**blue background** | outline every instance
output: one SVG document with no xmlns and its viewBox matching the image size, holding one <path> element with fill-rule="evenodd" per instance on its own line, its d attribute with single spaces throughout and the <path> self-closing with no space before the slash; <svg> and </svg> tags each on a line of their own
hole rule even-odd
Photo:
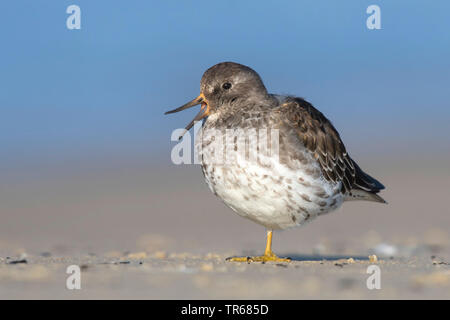
<svg viewBox="0 0 450 320">
<path fill-rule="evenodd" d="M 198 95 L 201 75 L 209 67 L 221 61 L 233 61 L 248 65 L 259 72 L 270 92 L 302 96 L 310 101 L 333 121 L 346 142 L 360 153 L 396 153 L 400 156 L 449 151 L 450 53 L 450 3 L 446 1 L 157 1 L 42 1 L 3 1 L 0 7 L 0 147 L 0 162 L 3 174 L 22 167 L 63 164 L 72 161 L 99 161 L 105 165 L 120 158 L 139 158 L 156 163 L 170 162 L 170 135 L 173 129 L 183 127 L 198 110 L 193 110 L 170 116 L 163 116 L 164 111 L 176 107 Z M 366 25 L 366 9 L 371 3 L 381 6 L 382 30 L 367 30 Z M 67 30 L 66 25 L 66 9 L 71 3 L 81 6 L 81 30 Z"/>
</svg>

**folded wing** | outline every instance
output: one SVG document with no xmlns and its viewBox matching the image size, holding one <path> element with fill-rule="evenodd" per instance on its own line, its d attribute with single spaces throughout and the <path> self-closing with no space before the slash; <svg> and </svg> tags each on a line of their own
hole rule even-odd
<svg viewBox="0 0 450 320">
<path fill-rule="evenodd" d="M 281 110 L 287 122 L 297 133 L 300 140 L 303 144 L 313 155 L 318 161 L 325 179 L 334 182 L 342 182 L 342 193 L 352 200 L 354 199 L 369 200 L 380 202 L 385 202 L 382 198 L 375 194 L 385 188 L 381 183 L 364 172 L 361 169 L 351 158 L 348 154 L 339 134 L 332 124 L 324 115 L 305 100 L 300 98 L 292 97 L 286 99 L 282 105 Z"/>
</svg>

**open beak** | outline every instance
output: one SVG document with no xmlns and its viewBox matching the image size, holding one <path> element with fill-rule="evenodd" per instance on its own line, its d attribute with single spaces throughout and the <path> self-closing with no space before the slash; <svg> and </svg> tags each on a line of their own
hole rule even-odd
<svg viewBox="0 0 450 320">
<path fill-rule="evenodd" d="M 202 92 L 198 97 L 176 109 L 165 112 L 165 114 L 169 114 L 179 112 L 184 110 L 195 106 L 201 104 L 201 108 L 200 111 L 195 117 L 186 127 L 186 131 L 190 130 L 196 121 L 199 121 L 209 115 L 209 106 Z M 183 132 L 183 135 L 179 137 L 181 139 L 184 134 Z"/>
</svg>

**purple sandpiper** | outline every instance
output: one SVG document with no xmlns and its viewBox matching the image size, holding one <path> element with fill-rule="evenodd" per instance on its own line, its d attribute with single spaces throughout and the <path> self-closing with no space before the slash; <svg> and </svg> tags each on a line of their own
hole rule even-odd
<svg viewBox="0 0 450 320">
<path fill-rule="evenodd" d="M 286 262 L 289 258 L 278 258 L 271 249 L 273 230 L 280 230 L 302 225 L 316 217 L 330 212 L 340 207 L 344 201 L 355 200 L 362 200 L 386 203 L 378 194 L 384 187 L 381 183 L 364 172 L 349 155 L 337 131 L 329 120 L 309 102 L 299 97 L 277 95 L 268 93 L 259 75 L 249 67 L 234 62 L 222 62 L 208 69 L 202 77 L 200 85 L 200 96 L 178 108 L 165 113 L 174 113 L 201 104 L 201 110 L 185 129 L 189 130 L 197 120 L 202 120 L 201 133 L 196 140 L 195 144 L 199 151 L 202 169 L 205 179 L 211 191 L 240 216 L 247 218 L 267 228 L 267 241 L 264 255 L 252 257 L 232 257 L 227 260 L 240 262 L 261 261 Z M 250 133 L 256 131 L 276 131 L 276 140 L 268 139 L 268 133 L 255 139 L 250 139 Z M 266 153 L 261 150 L 261 143 L 271 145 L 272 140 L 272 146 L 277 145 L 276 153 Z M 230 161 L 218 161 L 217 153 L 221 153 L 223 157 Z M 229 134 L 229 130 L 235 130 L 238 134 Z"/>
</svg>

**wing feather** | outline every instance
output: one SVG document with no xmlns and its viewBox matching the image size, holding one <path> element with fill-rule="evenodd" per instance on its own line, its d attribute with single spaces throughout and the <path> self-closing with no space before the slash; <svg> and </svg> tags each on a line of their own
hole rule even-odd
<svg viewBox="0 0 450 320">
<path fill-rule="evenodd" d="M 356 163 L 349 156 L 339 134 L 330 121 L 324 115 L 305 100 L 297 97 L 289 97 L 284 102 L 282 106 L 282 111 L 289 125 L 294 127 L 300 140 L 303 144 L 313 155 L 318 161 L 325 179 L 332 182 L 342 182 L 342 193 L 349 193 L 352 189 L 357 188 L 376 193 L 385 187 L 379 182 L 362 171 Z"/>
</svg>

